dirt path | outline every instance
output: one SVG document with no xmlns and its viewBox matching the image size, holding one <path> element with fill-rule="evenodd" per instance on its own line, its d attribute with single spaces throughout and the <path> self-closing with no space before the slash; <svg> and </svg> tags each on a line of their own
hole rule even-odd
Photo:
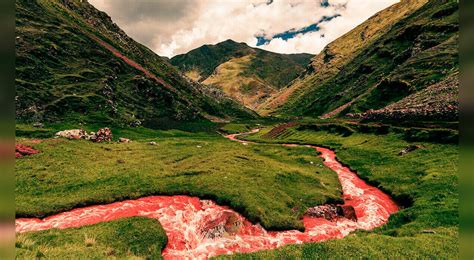
<svg viewBox="0 0 474 260">
<path fill-rule="evenodd" d="M 295 244 L 341 238 L 358 229 L 370 230 L 386 223 L 390 215 L 398 211 L 398 207 L 390 197 L 378 189 L 367 184 L 348 168 L 341 165 L 336 159 L 335 153 L 328 149 L 314 146 L 304 145 L 320 152 L 325 165 L 335 171 L 341 183 L 343 193 L 344 205 L 353 207 L 357 217 L 357 221 L 341 217 L 333 221 L 307 216 L 303 218 L 305 232 L 293 230 L 285 231 L 268 231 L 259 225 L 251 223 L 238 213 L 227 207 L 218 205 L 211 200 L 202 200 L 196 197 L 180 196 L 154 196 L 103 205 L 99 205 L 76 209 L 48 217 L 44 219 L 26 218 L 16 220 L 16 232 L 29 232 L 57 228 L 62 229 L 90 225 L 126 217 L 141 216 L 157 219 L 166 231 L 169 241 L 163 253 L 164 259 L 203 259 L 222 254 L 230 254 L 240 252 L 252 252 L 260 250 L 276 248 L 288 244 Z M 247 144 L 251 143 L 237 139 L 240 134 L 233 134 L 225 137 L 231 140 L 238 141 Z M 284 146 L 299 146 L 291 143 Z"/>
</svg>

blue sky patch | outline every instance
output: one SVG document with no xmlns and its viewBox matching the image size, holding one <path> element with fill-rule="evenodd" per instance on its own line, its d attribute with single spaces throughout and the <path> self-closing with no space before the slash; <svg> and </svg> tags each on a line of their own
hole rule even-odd
<svg viewBox="0 0 474 260">
<path fill-rule="evenodd" d="M 255 36 L 257 40 L 257 46 L 265 45 L 269 43 L 274 39 L 278 38 L 282 39 L 286 41 L 289 39 L 296 37 L 297 35 L 304 34 L 311 32 L 319 31 L 320 29 L 319 25 L 324 22 L 326 22 L 330 21 L 335 18 L 340 16 L 340 14 L 335 14 L 337 15 L 329 16 L 324 16 L 317 22 L 306 27 L 304 27 L 300 29 L 296 29 L 294 28 L 284 32 L 276 34 L 270 38 L 269 38 L 264 35 L 257 35 Z"/>
</svg>

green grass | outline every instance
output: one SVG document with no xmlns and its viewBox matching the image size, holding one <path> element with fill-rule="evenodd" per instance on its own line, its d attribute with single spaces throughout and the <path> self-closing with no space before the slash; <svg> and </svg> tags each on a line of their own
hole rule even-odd
<svg viewBox="0 0 474 260">
<path fill-rule="evenodd" d="M 162 249 L 166 246 L 167 240 L 166 234 L 157 220 L 140 217 L 133 217 L 77 228 L 73 228 L 61 230 L 57 229 L 53 229 L 45 231 L 17 234 L 15 246 L 16 250 L 16 257 L 22 259 L 35 259 L 39 258 L 54 259 L 93 259 L 116 258 L 135 258 L 133 257 L 145 258 L 162 259 L 161 253 Z"/>
<path fill-rule="evenodd" d="M 326 64 L 317 64 L 317 71 L 305 78 L 299 83 L 304 86 L 297 90 L 277 112 L 284 114 L 302 116 L 318 116 L 329 112 L 351 101 L 356 101 L 340 114 L 364 112 L 369 109 L 379 109 L 397 101 L 412 93 L 423 89 L 441 80 L 459 69 L 458 54 L 458 37 L 459 33 L 458 10 L 458 2 L 453 0 L 447 1 L 429 1 L 423 6 L 403 17 L 399 17 L 398 21 L 384 31 L 380 35 L 358 47 L 359 51 L 345 55 L 341 55 L 336 60 L 344 62 L 337 66 L 336 73 L 327 71 Z M 360 39 L 353 40 L 353 36 L 360 37 L 359 30 L 365 26 L 363 24 L 352 32 L 338 40 L 336 46 L 350 46 L 352 42 L 360 42 Z M 366 26 L 373 26 L 374 21 L 368 20 Z"/>
<path fill-rule="evenodd" d="M 98 11 L 86 1 L 34 0 L 18 0 L 16 4 L 16 24 L 15 29 L 16 39 L 16 120 L 23 122 L 75 122 L 113 122 L 126 127 L 138 121 L 150 127 L 164 121 L 201 120 L 207 115 L 225 118 L 254 118 L 256 114 L 218 93 L 208 91 L 185 80 L 176 69 L 149 49 L 130 38 L 121 31 L 106 14 Z M 122 54 L 135 61 L 151 73 L 162 79 L 174 89 L 169 89 L 128 64 L 100 45 L 94 37 L 111 45 Z"/>
<path fill-rule="evenodd" d="M 455 259 L 458 252 L 458 247 L 457 232 L 449 231 L 444 234 L 422 234 L 411 237 L 396 237 L 374 234 L 354 234 L 339 240 L 332 240 L 320 243 L 308 243 L 301 245 L 290 245 L 274 250 L 269 250 L 248 254 L 237 254 L 230 256 L 220 256 L 215 258 L 220 259 L 312 259 L 385 259 L 390 258 L 425 259 L 441 258 L 439 259 Z"/>
<path fill-rule="evenodd" d="M 16 161 L 16 198 L 17 216 L 29 216 L 42 217 L 84 205 L 109 203 L 126 199 L 158 194 L 170 195 L 183 194 L 213 199 L 218 203 L 230 206 L 254 222 L 259 222 L 268 229 L 302 229 L 301 216 L 307 207 L 340 200 L 340 185 L 334 172 L 327 168 L 318 166 L 323 163 L 316 155 L 316 151 L 309 148 L 293 148 L 271 145 L 245 145 L 228 140 L 215 133 L 189 133 L 177 130 L 161 131 L 142 129 L 121 130 L 115 133 L 115 138 L 122 137 L 132 138 L 133 142 L 128 144 L 112 143 L 94 143 L 86 141 L 71 141 L 63 139 L 47 139 L 41 143 L 32 145 L 42 153 Z M 19 137 L 16 142 L 28 144 L 30 139 Z M 149 140 L 157 142 L 156 146 L 148 145 Z"/>
<path fill-rule="evenodd" d="M 341 134 L 322 131 L 300 130 L 296 127 L 288 129 L 278 138 L 270 140 L 261 137 L 272 128 L 265 128 L 260 133 L 249 136 L 249 140 L 274 143 L 307 143 L 327 146 L 335 150 L 340 161 L 348 165 L 364 179 L 392 195 L 403 208 L 392 216 L 387 224 L 370 232 L 359 232 L 344 239 L 313 244 L 287 246 L 280 249 L 254 253 L 250 255 L 239 255 L 235 258 L 261 257 L 282 258 L 288 257 L 293 258 L 324 257 L 349 257 L 364 256 L 377 258 L 382 257 L 456 257 L 458 253 L 458 146 L 454 144 L 440 144 L 425 142 L 415 142 L 425 147 L 401 157 L 396 154 L 410 143 L 402 140 L 403 136 L 392 133 L 385 135 L 364 134 L 357 132 L 345 137 Z"/>
<path fill-rule="evenodd" d="M 392 216 L 387 224 L 372 231 L 358 231 L 343 239 L 299 245 L 290 245 L 274 250 L 261 251 L 250 254 L 238 254 L 221 258 L 292 258 L 301 259 L 314 258 L 383 257 L 456 258 L 458 254 L 458 162 L 458 146 L 454 144 L 443 144 L 428 142 L 414 142 L 425 147 L 401 157 L 396 154 L 410 143 L 404 140 L 404 135 L 391 131 L 386 134 L 372 134 L 362 133 L 356 128 L 349 132 L 336 128 L 307 127 L 321 122 L 307 120 L 306 125 L 289 128 L 276 139 L 265 139 L 261 137 L 272 128 L 264 126 L 260 133 L 246 137 L 251 140 L 270 144 L 244 145 L 229 141 L 215 134 L 203 132 L 191 133 L 178 130 L 159 131 L 142 128 L 128 129 L 118 129 L 116 136 L 133 137 L 133 144 L 96 144 L 83 141 L 49 141 L 33 145 L 43 153 L 17 160 L 16 170 L 17 178 L 16 190 L 17 216 L 43 216 L 73 208 L 80 205 L 107 203 L 128 198 L 136 198 L 153 194 L 188 194 L 212 199 L 221 204 L 229 205 L 252 220 L 272 229 L 301 228 L 300 216 L 306 207 L 338 199 L 340 188 L 336 176 L 331 170 L 319 166 L 322 162 L 312 149 L 275 146 L 270 143 L 297 143 L 327 146 L 335 150 L 340 161 L 348 165 L 364 179 L 392 195 L 402 207 L 400 211 Z M 47 232 L 75 232 L 54 230 L 27 234 L 34 245 L 61 243 L 66 233 L 62 233 L 48 240 Z M 57 244 L 53 250 L 50 246 L 42 246 L 21 252 L 26 256 L 30 256 L 38 251 L 60 257 L 67 254 L 68 244 Z M 236 132 L 257 126 L 257 122 L 227 124 L 223 129 L 228 132 Z M 77 241 L 83 244 L 86 232 L 78 230 Z M 26 125 L 19 125 L 24 132 L 37 130 Z M 18 141 L 26 144 L 32 139 L 19 137 Z M 157 146 L 146 145 L 147 141 L 157 141 Z M 77 255 L 83 256 L 80 249 L 74 249 Z M 102 247 L 107 248 L 116 250 L 113 244 Z M 324 189 L 321 182 L 330 187 Z M 105 249 L 100 249 L 97 254 L 103 253 Z"/>
</svg>

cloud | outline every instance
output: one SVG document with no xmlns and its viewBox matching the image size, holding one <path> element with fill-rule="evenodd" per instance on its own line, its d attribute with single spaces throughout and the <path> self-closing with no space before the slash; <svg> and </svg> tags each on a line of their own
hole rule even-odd
<svg viewBox="0 0 474 260">
<path fill-rule="evenodd" d="M 396 0 L 242 0 L 88 0 L 97 8 L 108 13 L 117 24 L 132 37 L 150 48 L 160 55 L 171 57 L 175 55 L 187 52 L 204 44 L 214 44 L 229 39 L 255 46 L 259 43 L 259 48 L 282 53 L 318 53 L 329 43 L 350 30 L 377 12 L 397 2 Z M 280 37 L 289 32 L 297 32 L 288 37 Z M 336 17 L 330 20 L 322 21 L 323 17 Z M 258 42 L 257 36 L 263 37 L 267 40 Z M 306 30 L 314 26 L 318 26 L 318 30 Z"/>
</svg>

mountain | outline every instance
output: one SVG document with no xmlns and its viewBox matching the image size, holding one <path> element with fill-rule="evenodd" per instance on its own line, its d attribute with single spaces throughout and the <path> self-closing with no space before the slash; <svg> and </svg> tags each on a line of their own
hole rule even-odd
<svg viewBox="0 0 474 260">
<path fill-rule="evenodd" d="M 459 29 L 457 1 L 402 0 L 398 3 L 378 13 L 348 33 L 327 46 L 324 50 L 313 59 L 304 76 L 295 81 L 268 100 L 262 107 L 277 114 L 303 116 L 318 116 L 325 118 L 350 114 L 359 114 L 369 110 L 376 110 L 384 108 L 445 79 L 459 71 L 458 54 L 458 41 Z"/>
<path fill-rule="evenodd" d="M 218 119 L 239 117 L 244 118 L 255 117 L 254 113 L 215 90 L 203 87 L 186 79 L 166 60 L 127 36 L 111 19 L 106 13 L 99 11 L 86 1 L 82 0 L 17 0 L 16 5 L 16 115 L 17 121 L 36 122 L 55 122 L 59 121 L 117 123 L 124 125 L 135 124 L 153 125 L 159 122 L 186 120 Z"/>
<path fill-rule="evenodd" d="M 178 68 L 188 77 L 209 86 L 214 86 L 222 90 L 231 97 L 248 107 L 257 110 L 259 106 L 270 96 L 299 76 L 305 69 L 313 55 L 307 54 L 280 54 L 250 47 L 244 43 L 238 43 L 232 40 L 228 40 L 214 45 L 204 45 L 185 54 L 174 56 L 170 62 Z"/>
</svg>

